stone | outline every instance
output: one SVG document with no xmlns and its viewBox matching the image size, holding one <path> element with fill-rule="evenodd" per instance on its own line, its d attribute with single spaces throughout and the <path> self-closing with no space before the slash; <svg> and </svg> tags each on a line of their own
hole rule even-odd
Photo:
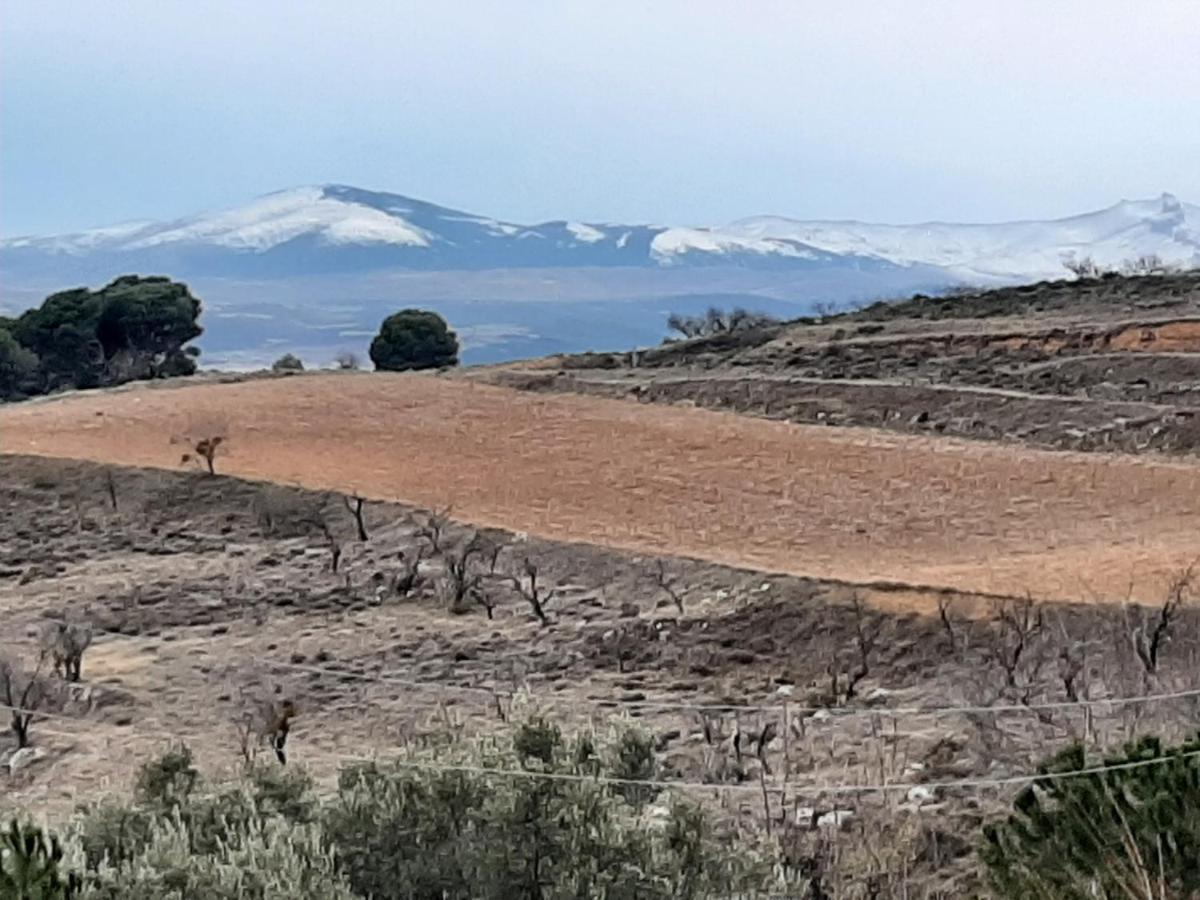
<svg viewBox="0 0 1200 900">
<path fill-rule="evenodd" d="M 32 764 L 45 757 L 47 753 L 44 749 L 36 747 L 25 747 L 14 752 L 8 760 L 8 764 L 10 775 L 14 775 L 20 770 Z"/>
</svg>

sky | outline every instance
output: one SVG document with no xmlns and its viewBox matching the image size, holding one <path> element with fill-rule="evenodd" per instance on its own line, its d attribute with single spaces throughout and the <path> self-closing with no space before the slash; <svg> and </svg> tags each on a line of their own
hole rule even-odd
<svg viewBox="0 0 1200 900">
<path fill-rule="evenodd" d="M 555 219 L 707 225 L 756 214 L 894 222 L 995 220 L 1063 216 L 1168 191 L 1200 203 L 1200 0 L 861 0 L 851 3 L 685 0 L 370 2 L 363 0 L 222 2 L 0 0 L 0 235 L 49 234 L 137 219 L 163 219 L 235 205 L 267 192 L 297 185 L 334 182 L 399 193 L 520 223 Z"/>
</svg>

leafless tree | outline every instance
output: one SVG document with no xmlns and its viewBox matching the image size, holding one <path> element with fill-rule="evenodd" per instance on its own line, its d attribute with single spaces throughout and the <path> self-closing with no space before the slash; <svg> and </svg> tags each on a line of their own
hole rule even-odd
<svg viewBox="0 0 1200 900">
<path fill-rule="evenodd" d="M 322 517 L 319 524 L 321 532 L 325 538 L 327 543 L 331 558 L 331 572 L 335 574 L 338 572 L 339 566 L 343 551 L 343 546 L 339 537 L 335 532 L 327 518 Z"/>
<path fill-rule="evenodd" d="M 1194 562 L 1172 579 L 1162 603 L 1156 611 L 1140 606 L 1126 605 L 1125 610 L 1134 649 L 1147 675 L 1154 675 L 1158 670 L 1162 652 L 1170 639 L 1173 628 L 1183 606 L 1192 594 L 1196 580 L 1198 562 Z"/>
<path fill-rule="evenodd" d="M 1017 675 L 1022 659 L 1030 645 L 1033 637 L 1041 631 L 1044 623 L 1043 608 L 1028 595 L 1021 600 L 999 600 L 994 603 L 992 611 L 993 626 L 991 634 L 991 656 L 1004 672 L 1006 685 L 1010 688 L 1017 688 Z"/>
<path fill-rule="evenodd" d="M 472 572 L 472 558 L 480 553 L 481 547 L 480 536 L 476 532 L 456 549 L 445 554 L 445 574 L 442 581 L 442 596 L 450 612 L 459 613 L 466 611 L 467 602 L 477 596 L 482 578 L 481 574 Z"/>
<path fill-rule="evenodd" d="M 33 672 L 24 671 L 13 659 L 0 657 L 0 702 L 10 714 L 10 727 L 19 749 L 29 746 L 29 728 L 40 711 L 45 712 L 60 704 L 62 695 L 58 688 L 41 673 L 44 657 L 40 656 Z"/>
<path fill-rule="evenodd" d="M 858 684 L 869 675 L 872 658 L 879 635 L 880 625 L 879 620 L 870 616 L 857 591 L 852 597 L 852 603 L 854 634 L 854 666 L 848 674 L 844 690 L 844 697 L 847 702 L 855 697 Z"/>
<path fill-rule="evenodd" d="M 423 519 L 413 516 L 417 525 L 416 536 L 428 540 L 433 554 L 438 554 L 442 552 L 442 546 L 445 533 L 450 524 L 449 516 L 452 508 L 448 506 L 439 511 L 431 511 L 424 515 Z"/>
<path fill-rule="evenodd" d="M 681 616 L 684 614 L 684 606 L 682 594 L 676 587 L 679 579 L 678 575 L 669 573 L 664 560 L 658 559 L 655 575 L 655 585 L 671 599 Z"/>
<path fill-rule="evenodd" d="M 939 618 L 948 639 L 950 654 L 957 652 L 958 644 L 951 613 L 952 597 L 948 594 L 939 594 L 937 601 Z"/>
<path fill-rule="evenodd" d="M 1098 278 L 1104 274 L 1105 269 L 1093 260 L 1089 255 L 1078 259 L 1072 256 L 1063 261 L 1064 267 L 1079 279 L 1092 278 Z"/>
<path fill-rule="evenodd" d="M 352 351 L 340 351 L 334 358 L 334 362 L 337 369 L 344 371 L 353 371 L 357 370 L 361 367 L 361 363 L 357 354 Z"/>
<path fill-rule="evenodd" d="M 546 604 L 553 598 L 556 593 L 554 589 L 546 591 L 538 583 L 539 568 L 526 556 L 523 565 L 523 570 L 527 583 L 518 575 L 510 576 L 511 581 L 516 589 L 530 606 L 533 613 L 543 627 L 549 625 L 549 620 L 545 610 Z"/>
<path fill-rule="evenodd" d="M 78 682 L 81 677 L 81 664 L 83 655 L 92 642 L 93 630 L 89 623 L 72 623 L 56 620 L 44 623 L 39 634 L 39 648 L 42 659 L 49 658 L 52 662 L 54 672 L 70 682 Z"/>
<path fill-rule="evenodd" d="M 401 597 L 407 598 L 425 580 L 420 571 L 420 567 L 425 551 L 424 544 L 418 544 L 413 552 L 407 555 L 403 550 L 398 553 L 401 564 L 401 569 L 393 579 L 391 586 L 392 592 Z"/>
<path fill-rule="evenodd" d="M 119 509 L 117 486 L 112 468 L 105 469 L 105 488 L 113 511 L 118 513 Z"/>
<path fill-rule="evenodd" d="M 369 538 L 365 525 L 364 516 L 364 498 L 356 494 L 349 496 L 343 496 L 342 499 L 346 508 L 354 518 L 356 526 L 358 542 L 367 542 Z"/>
</svg>

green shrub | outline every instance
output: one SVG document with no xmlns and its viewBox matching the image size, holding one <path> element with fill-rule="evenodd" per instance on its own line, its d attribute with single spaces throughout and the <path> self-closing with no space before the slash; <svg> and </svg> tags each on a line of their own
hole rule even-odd
<svg viewBox="0 0 1200 900">
<path fill-rule="evenodd" d="M 14 818 L 6 830 L 0 833 L 0 897 L 18 900 L 67 900 L 78 896 L 83 883 L 77 874 L 63 871 L 63 849 L 57 838 L 32 825 L 23 825 Z"/>
<path fill-rule="evenodd" d="M 272 371 L 279 373 L 299 372 L 304 371 L 304 366 L 302 360 L 291 353 L 287 353 L 276 360 L 272 365 Z"/>
<path fill-rule="evenodd" d="M 297 825 L 282 819 L 251 819 L 231 829 L 206 852 L 196 852 L 197 841 L 190 825 L 176 812 L 155 821 L 145 845 L 137 856 L 119 865 L 103 863 L 90 875 L 84 895 L 89 900 L 129 900 L 133 898 L 161 898 L 165 900 L 191 900 L 195 898 L 226 898 L 242 900 L 353 900 L 355 896 L 338 871 L 333 856 L 315 825 Z"/>
<path fill-rule="evenodd" d="M 193 764 L 192 752 L 186 745 L 169 748 L 159 757 L 146 763 L 140 768 L 135 787 L 135 794 L 139 802 L 148 806 L 168 809 L 179 805 L 187 800 L 197 783 L 199 775 Z"/>
<path fill-rule="evenodd" d="M 1149 764 L 1063 778 L 1043 777 L 1017 795 L 1009 819 L 986 827 L 982 855 L 998 894 L 1009 898 L 1050 897 L 1072 900 L 1127 897 L 1188 897 L 1200 895 L 1200 756 L 1200 739 L 1174 748 L 1164 748 L 1159 738 L 1148 737 L 1128 746 L 1124 754 L 1104 760 L 1105 767 L 1133 762 Z M 1093 766 L 1078 745 L 1057 755 L 1040 771 L 1045 774 L 1079 771 Z"/>
<path fill-rule="evenodd" d="M 621 731 L 612 752 L 613 758 L 609 771 L 612 778 L 640 781 L 651 781 L 655 779 L 657 772 L 653 738 L 638 728 L 628 727 Z M 651 785 L 617 785 L 616 789 L 629 803 L 639 806 L 649 803 L 658 793 L 658 789 Z"/>
<path fill-rule="evenodd" d="M 39 376 L 39 360 L 36 354 L 20 345 L 7 329 L 0 328 L 0 399 L 19 398 L 28 394 L 37 393 Z"/>
<path fill-rule="evenodd" d="M 326 810 L 323 826 L 356 893 L 382 900 L 413 897 L 503 899 L 518 897 L 565 898 L 685 898 L 729 894 L 763 874 L 750 865 L 742 869 L 713 836 L 707 816 L 699 809 L 679 802 L 666 811 L 666 823 L 635 815 L 617 787 L 589 777 L 602 757 L 622 764 L 623 753 L 635 761 L 627 777 L 652 773 L 642 754 L 647 745 L 637 733 L 600 752 L 589 737 L 567 742 L 555 725 L 536 718 L 518 728 L 510 748 L 479 747 L 445 762 L 462 764 L 462 771 L 428 770 L 403 761 L 358 765 L 343 771 L 336 798 Z M 496 769 L 528 773 L 512 775 L 489 774 Z"/>
<path fill-rule="evenodd" d="M 372 342 L 368 353 L 377 370 L 400 371 L 445 367 L 458 364 L 458 338 L 441 317 L 432 311 L 405 309 L 384 319 L 379 333 Z"/>
<path fill-rule="evenodd" d="M 652 746 L 633 730 L 620 734 L 611 746 L 587 736 L 568 740 L 554 724 L 536 718 L 518 727 L 511 741 L 444 745 L 436 758 L 415 757 L 350 765 L 341 770 L 335 795 L 323 803 L 317 801 L 311 779 L 300 770 L 251 765 L 238 783 L 214 787 L 200 781 L 187 748 L 173 748 L 141 768 L 132 804 L 107 802 L 81 810 L 66 847 L 79 858 L 80 896 L 93 900 L 131 900 L 135 898 L 314 898 L 507 900 L 511 898 L 641 900 L 727 896 L 765 883 L 766 875 L 751 852 L 727 850 L 703 810 L 680 801 L 663 808 L 634 809 L 617 786 L 594 776 L 646 776 L 655 772 Z"/>
</svg>

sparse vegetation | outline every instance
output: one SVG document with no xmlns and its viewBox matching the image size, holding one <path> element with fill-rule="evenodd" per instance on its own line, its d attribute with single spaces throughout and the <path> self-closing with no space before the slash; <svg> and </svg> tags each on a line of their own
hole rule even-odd
<svg viewBox="0 0 1200 900">
<path fill-rule="evenodd" d="M 62 694 L 58 687 L 44 675 L 41 656 L 32 670 L 28 670 L 11 657 L 0 657 L 0 703 L 9 716 L 10 728 L 18 750 L 28 747 L 31 741 L 30 728 L 41 712 L 55 712 L 61 704 Z"/>
<path fill-rule="evenodd" d="M 668 317 L 667 325 L 670 330 L 678 333 L 685 338 L 708 337 L 716 335 L 746 331 L 777 325 L 780 320 L 762 313 L 753 313 L 739 307 L 727 312 L 715 307 L 710 307 L 705 314 L 698 316 L 689 316 L 673 313 Z"/>
</svg>

